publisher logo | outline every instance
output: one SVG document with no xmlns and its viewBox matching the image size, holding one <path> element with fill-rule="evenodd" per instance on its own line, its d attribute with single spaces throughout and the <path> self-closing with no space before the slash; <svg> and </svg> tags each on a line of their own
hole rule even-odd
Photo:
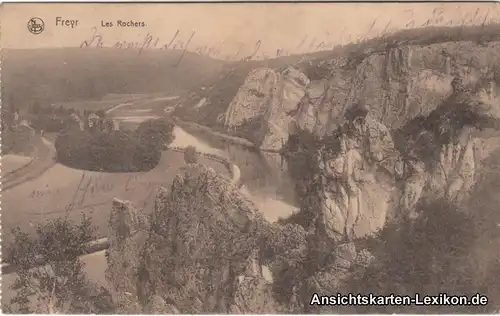
<svg viewBox="0 0 500 316">
<path fill-rule="evenodd" d="M 29 31 L 33 34 L 37 35 L 43 32 L 44 30 L 44 21 L 40 18 L 36 17 L 32 17 L 28 22 L 27 27 Z"/>
</svg>

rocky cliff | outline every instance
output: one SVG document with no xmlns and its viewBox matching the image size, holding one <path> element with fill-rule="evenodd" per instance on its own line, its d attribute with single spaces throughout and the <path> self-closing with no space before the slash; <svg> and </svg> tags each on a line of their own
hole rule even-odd
<svg viewBox="0 0 500 316">
<path fill-rule="evenodd" d="M 462 76 L 468 85 L 483 80 L 485 93 L 494 95 L 498 81 L 494 77 L 500 57 L 498 50 L 500 42 L 491 42 L 485 45 L 481 45 L 470 42 L 445 42 L 426 46 L 414 45 L 405 45 L 370 54 L 355 62 L 347 58 L 338 58 L 324 62 L 320 67 L 328 67 L 328 77 L 317 80 L 310 80 L 301 70 L 290 67 L 282 71 L 263 68 L 252 71 L 231 101 L 222 122 L 230 133 L 244 127 L 245 123 L 250 123 L 259 131 L 254 135 L 247 135 L 263 149 L 279 149 L 282 145 L 281 139 L 287 138 L 292 120 L 300 128 L 309 130 L 320 135 L 333 131 L 338 125 L 347 109 L 360 102 L 365 104 L 373 117 L 391 129 L 398 129 L 419 115 L 426 116 L 452 94 L 452 80 L 457 76 Z"/>
<path fill-rule="evenodd" d="M 367 49 L 343 56 L 323 57 L 320 61 L 278 68 L 257 67 L 250 71 L 222 111 L 210 114 L 212 121 L 200 122 L 249 139 L 265 150 L 282 152 L 296 181 L 301 212 L 284 225 L 266 223 L 252 202 L 232 185 L 229 180 L 200 165 L 189 165 L 175 180 L 170 190 L 160 189 L 154 213 L 149 221 L 133 219 L 140 218 L 128 203 L 116 202 L 111 222 L 113 238 L 109 254 L 110 269 L 127 276 L 128 281 L 113 280 L 117 291 L 129 293 L 122 300 L 138 310 L 154 313 L 228 313 L 339 312 L 336 308 L 315 310 L 307 304 L 313 293 L 335 293 L 352 279 L 353 270 L 362 272 L 376 258 L 362 245 L 369 237 L 400 220 L 410 232 L 414 222 L 424 223 L 429 211 L 428 201 L 441 201 L 454 207 L 468 200 L 493 152 L 500 149 L 500 58 L 499 41 L 486 41 L 444 40 L 427 42 L 409 41 L 386 45 L 380 49 Z M 206 95 L 196 106 L 199 112 L 212 101 Z M 121 264 L 128 259 L 124 252 L 139 258 L 134 264 Z M 135 232 L 145 225 L 147 237 Z M 129 228 L 117 228 L 124 217 Z M 386 249 L 382 257 L 394 250 Z"/>
<path fill-rule="evenodd" d="M 402 127 L 392 130 L 384 124 L 366 107 L 357 105 L 348 109 L 343 117 L 344 122 L 337 126 L 335 130 L 324 134 L 315 154 L 319 168 L 316 172 L 320 180 L 317 195 L 319 208 L 313 216 L 322 230 L 335 241 L 353 240 L 378 231 L 391 219 L 411 218 L 419 215 L 419 203 L 423 198 L 429 200 L 444 199 L 452 203 L 459 203 L 466 198 L 476 182 L 478 170 L 489 153 L 500 147 L 499 128 L 500 119 L 498 97 L 486 99 L 476 84 L 470 90 L 467 83 L 462 82 L 459 87 L 454 87 L 450 96 L 427 115 L 414 118 Z"/>
<path fill-rule="evenodd" d="M 225 114 L 223 124 L 230 131 L 234 131 L 244 127 L 251 128 L 250 140 L 260 145 L 261 149 L 271 149 L 280 148 L 286 141 L 290 133 L 289 128 L 300 102 L 305 95 L 305 90 L 310 81 L 303 73 L 291 67 L 279 72 L 271 69 L 257 69 L 251 72 L 231 102 Z"/>
<path fill-rule="evenodd" d="M 494 36 L 482 41 L 455 34 L 441 40 L 408 39 L 401 42 L 381 41 L 376 48 L 366 48 L 347 54 L 281 68 L 257 68 L 250 72 L 245 81 L 234 94 L 224 113 L 219 114 L 217 122 L 205 122 L 222 128 L 227 132 L 248 138 L 263 150 L 288 150 L 287 141 L 290 135 L 307 132 L 323 140 L 323 144 L 317 148 L 312 163 L 318 166 L 322 189 L 317 194 L 321 204 L 321 213 L 313 216 L 318 223 L 334 240 L 353 239 L 382 228 L 389 218 L 418 216 L 418 202 L 423 198 L 445 197 L 449 201 L 460 202 L 475 183 L 477 170 L 488 153 L 500 146 L 498 135 L 500 112 L 500 42 Z M 353 114 L 360 105 L 367 112 L 363 115 Z"/>
<path fill-rule="evenodd" d="M 283 228 L 267 223 L 253 204 L 238 191 L 227 178 L 202 165 L 193 164 L 189 166 L 175 178 L 170 190 L 159 188 L 154 211 L 149 220 L 127 202 L 114 200 L 110 223 L 110 247 L 108 251 L 108 279 L 113 286 L 123 310 L 152 313 L 282 313 L 289 306 L 284 306 L 276 300 L 272 285 L 272 271 L 279 257 L 291 251 L 304 251 L 304 231 L 283 232 Z"/>
</svg>

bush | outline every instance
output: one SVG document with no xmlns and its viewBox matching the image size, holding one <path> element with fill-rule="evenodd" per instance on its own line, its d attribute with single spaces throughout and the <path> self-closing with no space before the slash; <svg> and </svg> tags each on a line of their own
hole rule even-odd
<svg viewBox="0 0 500 316">
<path fill-rule="evenodd" d="M 66 127 L 66 123 L 64 119 L 53 117 L 36 117 L 35 119 L 34 117 L 32 124 L 33 124 L 33 128 L 37 130 L 43 130 L 46 132 L 54 132 L 56 133 L 61 131 Z"/>
<path fill-rule="evenodd" d="M 440 293 L 447 293 L 451 295 L 499 294 L 499 287 L 496 274 L 500 264 L 491 264 L 490 276 L 485 279 L 477 272 L 481 261 L 485 264 L 483 258 L 475 257 L 474 252 L 478 245 L 478 235 L 476 230 L 474 217 L 458 209 L 448 202 L 439 200 L 423 204 L 423 214 L 414 222 L 406 222 L 387 226 L 377 238 L 372 238 L 367 242 L 370 252 L 374 254 L 376 258 L 375 262 L 360 274 L 354 274 L 342 291 L 357 293 L 367 293 L 409 295 L 417 293 L 421 295 L 436 295 Z M 358 307 L 354 312 L 382 313 L 380 312 L 403 313 L 427 312 L 436 313 L 440 312 L 453 313 L 468 311 L 478 313 L 495 311 L 494 303 L 488 306 L 478 307 L 429 306 L 389 307 Z M 478 283 L 479 279 L 487 280 L 488 286 L 482 281 Z"/>
<path fill-rule="evenodd" d="M 189 146 L 185 149 L 184 154 L 184 159 L 187 164 L 196 163 L 198 162 L 198 154 L 196 148 L 193 146 Z"/>
</svg>

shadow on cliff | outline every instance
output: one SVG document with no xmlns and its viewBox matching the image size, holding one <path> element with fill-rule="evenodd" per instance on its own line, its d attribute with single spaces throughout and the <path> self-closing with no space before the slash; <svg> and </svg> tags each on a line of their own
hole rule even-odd
<svg viewBox="0 0 500 316">
<path fill-rule="evenodd" d="M 449 295 L 474 295 L 478 293 L 488 297 L 488 306 L 471 306 L 385 307 L 362 307 L 346 309 L 354 313 L 491 313 L 497 311 L 500 305 L 500 289 L 499 282 L 500 262 L 498 262 L 500 241 L 498 206 L 500 201 L 495 189 L 500 185 L 500 151 L 496 151 L 487 160 L 481 174 L 468 199 L 459 206 L 444 200 L 425 201 L 421 203 L 422 213 L 417 220 L 387 226 L 376 236 L 364 239 L 362 243 L 377 259 L 367 268 L 354 271 L 342 291 L 350 292 L 386 294 L 394 293 L 412 295 L 416 293 L 434 295 L 445 292 Z"/>
<path fill-rule="evenodd" d="M 404 157 L 413 156 L 424 162 L 428 168 L 432 167 L 439 159 L 440 150 L 444 145 L 460 143 L 463 147 L 471 135 L 470 131 L 473 129 L 478 132 L 497 133 L 500 131 L 500 116 L 490 114 L 487 107 L 481 101 L 474 98 L 479 89 L 477 83 L 476 86 L 469 88 L 462 87 L 456 91 L 427 116 L 420 115 L 410 121 L 400 129 L 393 131 L 393 137 L 395 141 L 395 146 Z"/>
</svg>

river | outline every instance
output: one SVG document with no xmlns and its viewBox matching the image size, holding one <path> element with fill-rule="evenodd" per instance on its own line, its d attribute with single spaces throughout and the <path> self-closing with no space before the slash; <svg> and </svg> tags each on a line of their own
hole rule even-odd
<svg viewBox="0 0 500 316">
<path fill-rule="evenodd" d="M 276 154 L 263 154 L 256 151 L 249 150 L 241 146 L 229 144 L 213 138 L 200 136 L 196 137 L 176 125 L 174 132 L 176 139 L 171 145 L 181 147 L 193 145 L 200 151 L 222 155 L 229 159 L 240 168 L 242 184 L 241 192 L 247 195 L 256 205 L 267 221 L 274 222 L 280 218 L 286 218 L 299 209 L 295 205 L 293 183 L 286 173 L 286 162 L 281 166 L 281 157 Z M 108 286 L 104 276 L 106 265 L 106 260 L 102 251 L 96 253 L 83 256 L 84 269 L 89 279 L 104 286 Z M 10 287 L 15 281 L 16 274 L 8 274 L 3 276 L 2 289 L 2 302 L 9 302 L 15 293 Z"/>
<path fill-rule="evenodd" d="M 239 167 L 241 172 L 241 178 L 243 185 L 241 189 L 244 193 L 248 194 L 267 220 L 272 222 L 276 221 L 279 217 L 287 217 L 297 210 L 293 182 L 289 176 L 287 171 L 286 161 L 282 162 L 279 154 L 262 153 L 258 151 L 245 148 L 241 146 L 228 143 L 209 135 L 192 135 L 177 125 L 174 129 L 175 140 L 171 145 L 181 147 L 191 145 L 195 146 L 199 151 L 223 155 Z"/>
<path fill-rule="evenodd" d="M 273 222 L 280 217 L 287 217 L 298 210 L 295 197 L 293 181 L 288 174 L 286 161 L 281 161 L 280 154 L 265 153 L 249 149 L 243 146 L 229 143 L 214 135 L 194 129 L 187 131 L 179 126 L 175 126 L 174 131 L 176 138 L 171 146 L 184 147 L 192 144 L 200 151 L 224 156 L 239 167 L 241 172 L 241 179 L 243 183 L 242 191 L 249 195 L 267 220 Z M 114 113 L 116 119 L 120 121 L 123 128 L 134 129 L 144 120 L 158 118 L 160 116 L 152 116 L 149 112 L 129 111 L 125 110 L 123 114 Z"/>
</svg>

